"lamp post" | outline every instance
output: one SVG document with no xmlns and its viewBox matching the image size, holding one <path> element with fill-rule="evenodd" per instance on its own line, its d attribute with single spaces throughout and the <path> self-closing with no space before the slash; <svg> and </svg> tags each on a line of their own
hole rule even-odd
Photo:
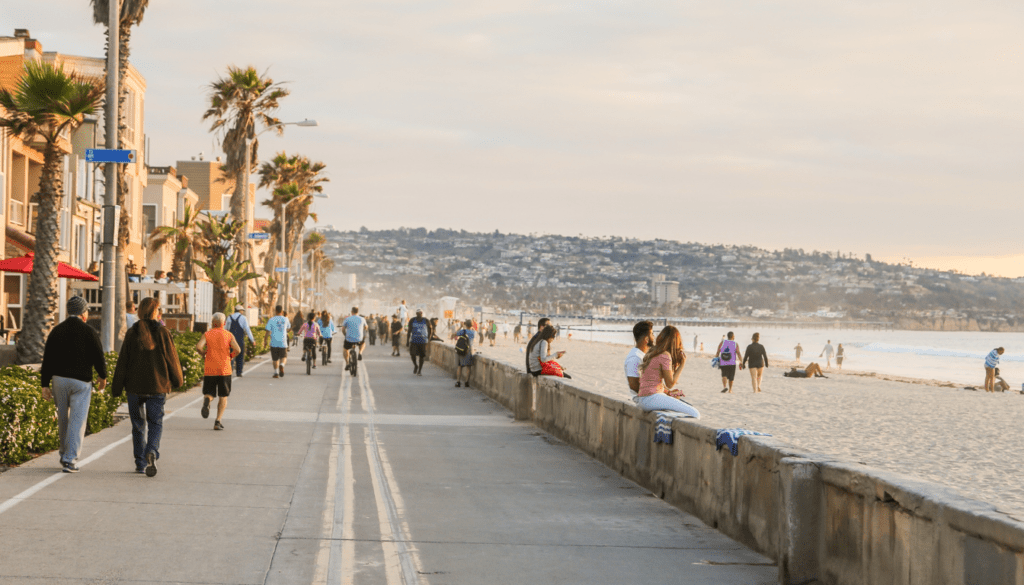
<svg viewBox="0 0 1024 585">
<path fill-rule="evenodd" d="M 269 125 L 260 132 L 251 136 L 247 133 L 245 143 L 244 181 L 242 186 L 236 185 L 236 190 L 243 189 L 243 215 L 242 219 L 244 226 L 242 233 L 242 243 L 241 261 L 251 260 L 249 252 L 248 234 L 252 229 L 251 225 L 252 221 L 249 211 L 249 194 L 248 187 L 250 180 L 250 166 L 252 155 L 252 140 L 270 130 L 289 125 L 308 127 L 319 126 L 316 120 L 305 119 L 297 122 L 285 122 Z M 240 285 L 239 298 L 243 305 L 247 303 L 247 285 Z"/>
</svg>

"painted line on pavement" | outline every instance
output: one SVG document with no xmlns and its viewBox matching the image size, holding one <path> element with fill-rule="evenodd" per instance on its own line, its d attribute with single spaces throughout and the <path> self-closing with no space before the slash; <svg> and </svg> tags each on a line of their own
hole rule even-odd
<svg viewBox="0 0 1024 585">
<path fill-rule="evenodd" d="M 66 476 L 71 475 L 60 471 L 24 490 L 0 504 L 0 514 L 4 513 L 46 487 Z M 102 448 L 79 462 L 79 467 L 83 467 L 99 459 L 117 447 L 132 439 L 130 432 L 128 435 Z M 183 410 L 187 409 L 201 400 L 202 395 L 183 406 L 164 416 L 164 420 L 171 418 Z M 249 369 L 254 369 L 266 363 L 266 360 Z"/>
</svg>

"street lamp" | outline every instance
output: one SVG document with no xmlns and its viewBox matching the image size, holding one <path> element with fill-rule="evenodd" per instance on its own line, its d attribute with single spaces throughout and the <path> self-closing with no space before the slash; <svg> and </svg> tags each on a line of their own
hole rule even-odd
<svg viewBox="0 0 1024 585">
<path fill-rule="evenodd" d="M 252 230 L 249 209 L 249 196 L 248 187 L 250 180 L 250 170 L 252 139 L 273 129 L 289 125 L 308 127 L 319 126 L 316 120 L 305 119 L 297 122 L 283 122 L 269 125 L 251 138 L 247 132 L 245 146 L 244 180 L 242 186 L 236 186 L 236 190 L 240 188 L 243 190 L 243 215 L 242 219 L 244 227 L 243 233 L 242 261 L 251 259 L 249 252 L 248 233 Z M 247 286 L 243 285 L 240 289 L 240 300 L 243 304 L 247 302 Z"/>
</svg>

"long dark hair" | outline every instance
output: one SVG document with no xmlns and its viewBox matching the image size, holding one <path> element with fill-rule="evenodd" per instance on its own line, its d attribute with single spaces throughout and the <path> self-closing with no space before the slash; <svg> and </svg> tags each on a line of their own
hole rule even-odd
<svg viewBox="0 0 1024 585">
<path fill-rule="evenodd" d="M 144 321 L 155 321 L 160 307 L 159 299 L 153 297 L 146 297 L 140 303 L 137 312 L 139 320 L 138 329 L 138 335 L 140 343 L 143 349 L 152 350 L 155 348 L 155 342 L 152 335 L 151 329 L 151 325 Z"/>
<path fill-rule="evenodd" d="M 315 318 L 315 312 L 309 312 L 307 316 L 307 322 L 308 324 L 312 324 Z"/>
<path fill-rule="evenodd" d="M 639 370 L 643 372 L 654 358 L 663 353 L 668 352 L 672 359 L 672 364 L 673 368 L 677 367 L 683 361 L 684 357 L 682 346 L 682 339 L 678 329 L 673 326 L 667 326 L 659 333 L 654 346 L 645 354 Z"/>
</svg>

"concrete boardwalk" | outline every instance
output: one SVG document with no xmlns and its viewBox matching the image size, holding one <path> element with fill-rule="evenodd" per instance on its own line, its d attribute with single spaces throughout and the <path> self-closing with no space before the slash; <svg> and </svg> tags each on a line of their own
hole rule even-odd
<svg viewBox="0 0 1024 585">
<path fill-rule="evenodd" d="M 79 474 L 60 474 L 56 452 L 0 475 L 0 583 L 138 584 L 149 583 L 302 584 L 333 583 L 382 584 L 597 583 L 676 583 L 750 585 L 776 583 L 776 570 L 772 563 L 674 508 L 591 459 L 525 423 L 514 422 L 506 410 L 474 390 L 453 387 L 451 378 L 427 363 L 422 377 L 412 376 L 409 358 L 391 358 L 387 347 L 370 346 L 357 379 L 342 372 L 340 349 L 335 351 L 335 363 L 307 375 L 293 348 L 285 378 L 274 381 L 269 363 L 252 368 L 235 384 L 222 432 L 212 431 L 213 418 L 200 418 L 200 395 L 196 389 L 169 400 L 157 477 L 134 474 L 128 421 L 86 439 Z"/>
</svg>

